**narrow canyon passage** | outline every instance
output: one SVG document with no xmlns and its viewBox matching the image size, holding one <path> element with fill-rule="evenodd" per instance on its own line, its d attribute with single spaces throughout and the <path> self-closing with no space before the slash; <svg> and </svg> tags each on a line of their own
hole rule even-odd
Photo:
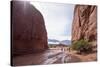
<svg viewBox="0 0 100 67">
<path fill-rule="evenodd" d="M 34 6 L 28 2 L 24 1 L 12 1 L 11 3 L 12 19 L 12 35 L 13 33 L 12 38 L 12 65 L 28 65 L 33 64 L 31 65 L 38 64 L 47 64 L 60 63 L 64 63 L 65 61 L 65 56 L 67 56 L 67 54 L 58 49 L 57 50 L 55 49 L 48 49 L 49 47 L 48 42 L 48 38 L 47 33 L 48 33 L 46 29 L 45 24 L 44 18 L 40 11 Z M 62 20 L 61 21 L 64 19 L 62 17 Z M 62 5 L 61 9 L 63 7 Z M 63 38 L 58 38 L 61 39 Z M 61 18 L 60 16 L 59 18 Z M 61 23 L 63 22 L 59 22 Z M 65 9 L 65 6 L 64 7 Z M 64 12 L 64 9 L 63 10 Z M 68 38 L 69 40 L 69 37 Z"/>
<path fill-rule="evenodd" d="M 86 5 L 87 6 L 81 5 L 71 5 L 61 4 L 57 4 L 51 3 L 53 4 L 45 3 L 41 3 L 41 6 L 39 1 L 39 3 L 32 3 L 24 1 L 12 1 L 11 4 L 11 24 L 12 28 L 13 28 L 11 33 L 14 34 L 10 37 L 12 38 L 12 42 L 11 53 L 12 61 L 11 65 L 14 66 L 31 65 L 50 64 L 69 63 L 73 62 L 90 61 L 96 60 L 96 52 L 93 54 L 87 54 L 86 56 L 77 54 L 78 53 L 74 53 L 75 51 L 71 49 L 72 50 L 67 50 L 67 48 L 71 48 L 72 42 L 73 41 L 77 41 L 82 39 L 86 39 L 90 41 L 92 44 L 90 45 L 94 45 L 95 49 L 96 51 L 97 43 L 97 25 L 96 27 L 97 22 L 96 13 L 97 8 L 96 6 L 92 6 Z M 63 52 L 62 48 L 66 48 L 65 49 Z M 39 7 L 38 9 L 36 6 L 36 5 Z M 46 6 L 47 4 L 48 6 L 48 7 Z M 49 43 L 52 42 L 54 43 Z M 67 8 L 68 6 L 68 10 Z M 39 9 L 40 7 L 40 11 Z M 93 43 L 94 40 L 94 44 Z M 44 4 L 46 5 L 43 5 Z"/>
</svg>

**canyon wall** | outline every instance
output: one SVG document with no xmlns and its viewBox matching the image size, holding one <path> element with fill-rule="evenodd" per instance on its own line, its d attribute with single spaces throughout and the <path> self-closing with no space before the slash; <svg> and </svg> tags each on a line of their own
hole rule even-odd
<svg viewBox="0 0 100 67">
<path fill-rule="evenodd" d="M 11 31 L 12 35 L 12 55 L 16 56 L 17 55 L 21 55 L 31 53 L 37 52 L 48 49 L 47 36 L 47 32 L 45 26 L 44 20 L 42 14 L 32 5 L 28 2 L 26 1 L 12 1 L 11 4 L 11 19 L 12 33 Z"/>
<path fill-rule="evenodd" d="M 93 41 L 97 40 L 97 6 L 93 5 L 94 6 L 88 5 L 76 5 L 74 9 L 74 14 L 72 26 L 72 41 L 80 40 L 81 39 L 85 39 L 89 41 Z"/>
</svg>

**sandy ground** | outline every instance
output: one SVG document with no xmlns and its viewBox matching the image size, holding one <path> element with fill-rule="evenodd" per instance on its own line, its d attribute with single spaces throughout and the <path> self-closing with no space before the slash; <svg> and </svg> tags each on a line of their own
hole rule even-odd
<svg viewBox="0 0 100 67">
<path fill-rule="evenodd" d="M 78 54 L 74 51 L 71 51 L 69 54 L 73 56 L 75 56 L 79 58 L 81 62 L 88 62 L 93 61 L 97 61 L 97 52 L 95 52 L 87 54 L 81 54 L 83 55 Z"/>
<path fill-rule="evenodd" d="M 51 49 L 46 51 L 45 52 L 32 54 L 25 55 L 19 56 L 12 58 L 13 65 L 21 66 L 26 65 L 34 65 L 47 64 L 52 64 L 60 58 L 64 57 L 62 56 L 63 52 L 62 54 L 61 50 L 55 49 Z"/>
<path fill-rule="evenodd" d="M 19 56 L 12 58 L 13 65 L 17 66 L 32 65 L 40 65 L 45 64 L 43 65 L 52 64 L 59 64 L 66 63 L 70 63 L 75 62 L 73 63 L 78 62 L 83 62 L 94 61 L 98 60 L 95 58 L 97 57 L 96 54 L 98 53 L 95 52 L 90 54 L 82 55 L 76 54 L 75 51 L 67 52 L 69 51 L 63 51 L 60 49 L 58 49 L 52 48 L 44 52 L 40 53 L 31 54 Z"/>
</svg>

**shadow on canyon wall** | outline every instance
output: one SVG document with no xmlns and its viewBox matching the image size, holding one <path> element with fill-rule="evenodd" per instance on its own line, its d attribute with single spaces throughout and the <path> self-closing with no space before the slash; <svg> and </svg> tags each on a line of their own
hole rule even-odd
<svg viewBox="0 0 100 67">
<path fill-rule="evenodd" d="M 47 49 L 48 49 L 47 36 L 47 32 L 45 26 L 44 20 L 42 14 L 32 5 L 28 2 L 26 1 L 11 1 L 11 19 L 12 23 L 11 21 L 12 29 L 12 54 L 13 56 L 26 54 L 40 51 Z"/>
</svg>

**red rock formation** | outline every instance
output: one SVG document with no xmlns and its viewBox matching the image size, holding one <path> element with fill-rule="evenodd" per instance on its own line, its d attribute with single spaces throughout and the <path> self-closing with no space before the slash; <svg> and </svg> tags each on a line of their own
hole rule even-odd
<svg viewBox="0 0 100 67">
<path fill-rule="evenodd" d="M 28 2 L 24 1 L 12 1 L 11 4 L 11 9 L 12 15 L 11 13 L 11 18 L 12 24 L 11 22 L 12 26 L 12 54 L 14 55 L 18 55 L 30 53 L 36 52 L 47 49 L 48 48 L 47 41 L 47 34 L 45 26 L 43 17 L 41 13 L 32 5 Z"/>
<path fill-rule="evenodd" d="M 88 39 L 86 40 L 92 41 L 97 39 L 97 7 L 93 5 L 94 6 L 88 5 L 76 5 L 75 7 L 74 14 L 74 18 L 73 16 L 74 20 L 73 18 L 72 29 L 72 41 L 77 40 L 84 39 Z"/>
</svg>

